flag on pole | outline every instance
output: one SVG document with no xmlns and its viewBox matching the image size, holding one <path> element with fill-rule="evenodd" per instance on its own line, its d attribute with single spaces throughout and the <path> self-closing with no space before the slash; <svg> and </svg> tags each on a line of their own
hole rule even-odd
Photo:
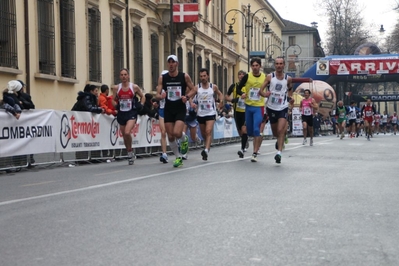
<svg viewBox="0 0 399 266">
<path fill-rule="evenodd" d="M 211 0 L 206 0 L 206 6 L 208 6 Z"/>
<path fill-rule="evenodd" d="M 199 7 L 198 3 L 186 3 L 184 4 L 174 4 L 173 7 L 173 22 L 177 23 L 192 22 L 196 22 L 198 21 L 199 11 Z"/>
</svg>

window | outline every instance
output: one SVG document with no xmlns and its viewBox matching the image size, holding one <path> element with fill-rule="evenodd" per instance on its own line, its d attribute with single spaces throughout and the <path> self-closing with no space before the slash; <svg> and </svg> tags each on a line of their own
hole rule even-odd
<svg viewBox="0 0 399 266">
<path fill-rule="evenodd" d="M 208 68 L 209 74 L 211 70 L 210 66 L 211 68 L 210 64 L 210 60 L 208 58 L 205 63 L 206 65 L 207 70 Z"/>
<path fill-rule="evenodd" d="M 217 64 L 215 63 L 213 63 L 213 70 L 212 68 L 213 76 L 213 83 L 217 82 L 217 72 L 218 74 Z"/>
<path fill-rule="evenodd" d="M 76 48 L 75 25 L 75 17 L 74 0 L 66 0 L 64 1 L 60 1 L 60 32 L 61 54 L 61 76 L 71 78 L 76 78 Z"/>
<path fill-rule="evenodd" d="M 223 84 L 223 69 L 221 65 L 220 66 L 219 64 L 218 69 L 217 84 L 220 89 L 222 89 L 224 87 Z"/>
<path fill-rule="evenodd" d="M 179 64 L 178 69 L 180 72 L 183 72 L 183 51 L 182 47 L 178 47 L 177 50 L 177 55 L 179 60 Z"/>
<path fill-rule="evenodd" d="M 156 87 L 158 82 L 158 78 L 160 74 L 159 71 L 159 38 L 157 34 L 151 34 L 151 59 L 152 79 L 152 91 L 156 91 Z"/>
<path fill-rule="evenodd" d="M 44 74 L 55 75 L 55 49 L 54 14 L 54 5 L 53 0 L 37 0 L 38 26 L 38 31 L 39 67 L 39 72 Z"/>
<path fill-rule="evenodd" d="M 121 18 L 120 17 L 117 17 L 113 18 L 113 62 L 114 80 L 114 84 L 118 83 L 119 79 L 120 70 L 124 67 L 124 58 L 123 37 L 123 22 Z"/>
<path fill-rule="evenodd" d="M 0 3 L 0 66 L 14 68 L 18 68 L 17 45 L 16 17 L 15 0 L 2 0 Z"/>
<path fill-rule="evenodd" d="M 296 38 L 295 37 L 297 36 L 289 36 L 289 46 L 292 46 L 296 45 Z"/>
<path fill-rule="evenodd" d="M 133 29 L 133 53 L 134 59 L 133 57 L 134 67 L 134 81 L 138 86 L 142 88 L 143 86 L 143 47 L 142 42 L 143 44 L 142 30 L 140 26 L 135 26 Z"/>
<path fill-rule="evenodd" d="M 194 77 L 194 71 L 193 67 L 194 63 L 194 57 L 192 52 L 189 52 L 187 56 L 188 62 L 188 73 L 190 77 Z"/>
<path fill-rule="evenodd" d="M 92 7 L 88 9 L 88 15 L 89 47 L 89 80 L 92 81 L 102 83 L 101 74 L 102 76 L 101 67 L 101 14 L 97 7 Z"/>
<path fill-rule="evenodd" d="M 224 74 L 223 76 L 224 80 L 223 87 L 222 91 L 223 89 L 222 93 L 225 94 L 227 93 L 226 88 L 227 90 L 228 81 L 227 77 L 228 75 L 228 71 L 226 67 L 224 69 Z"/>
</svg>

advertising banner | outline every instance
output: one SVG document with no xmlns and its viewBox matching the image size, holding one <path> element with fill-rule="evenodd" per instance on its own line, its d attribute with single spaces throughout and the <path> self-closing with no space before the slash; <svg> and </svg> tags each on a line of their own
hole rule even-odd
<svg viewBox="0 0 399 266">
<path fill-rule="evenodd" d="M 366 75 L 383 74 L 395 74 L 399 73 L 399 60 L 394 58 L 390 59 L 384 58 L 369 58 L 366 60 L 363 58 L 347 58 L 343 59 L 329 60 L 329 75 L 357 75 L 362 74 Z"/>
<path fill-rule="evenodd" d="M 57 121 L 53 115 L 54 111 L 50 110 L 29 110 L 22 113 L 19 120 L 4 111 L 0 113 L 0 119 L 1 123 L 0 130 L 0 157 L 19 155 L 34 154 L 51 152 L 55 152 L 55 140 L 57 135 L 56 124 Z"/>
<path fill-rule="evenodd" d="M 303 127 L 302 123 L 301 114 L 299 108 L 300 107 L 294 107 L 292 110 L 292 135 L 295 136 L 302 136 L 303 134 Z"/>
</svg>

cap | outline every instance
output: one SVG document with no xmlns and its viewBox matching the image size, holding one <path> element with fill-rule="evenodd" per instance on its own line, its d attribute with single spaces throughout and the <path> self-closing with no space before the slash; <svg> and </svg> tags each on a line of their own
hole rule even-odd
<svg viewBox="0 0 399 266">
<path fill-rule="evenodd" d="M 171 59 L 175 61 L 176 62 L 178 62 L 178 59 L 176 55 L 170 55 L 167 57 L 167 61 L 169 61 Z"/>
<path fill-rule="evenodd" d="M 163 70 L 161 73 L 161 75 L 163 75 L 169 72 L 168 70 Z"/>
<path fill-rule="evenodd" d="M 20 82 L 16 80 L 11 80 L 10 82 L 9 80 L 7 87 L 9 95 L 10 94 L 15 93 L 13 92 L 17 92 L 21 90 L 22 86 Z"/>
<path fill-rule="evenodd" d="M 18 82 L 20 82 L 23 88 L 25 86 L 24 82 L 22 80 L 18 80 Z"/>
</svg>

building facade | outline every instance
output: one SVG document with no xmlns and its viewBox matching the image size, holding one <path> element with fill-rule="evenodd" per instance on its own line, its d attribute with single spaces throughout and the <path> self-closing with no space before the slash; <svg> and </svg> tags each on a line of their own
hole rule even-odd
<svg viewBox="0 0 399 266">
<path fill-rule="evenodd" d="M 119 82 L 119 71 L 123 68 L 129 69 L 131 81 L 137 84 L 146 92 L 154 92 L 160 72 L 166 67 L 166 58 L 170 53 L 179 56 L 180 70 L 189 73 L 195 83 L 199 81 L 198 70 L 203 67 L 209 68 L 211 82 L 217 83 L 224 93 L 234 80 L 239 69 L 248 69 L 248 44 L 250 51 L 263 50 L 273 42 L 282 43 L 281 33 L 284 23 L 275 10 L 264 0 L 241 1 L 213 0 L 206 6 L 206 1 L 186 0 L 174 0 L 174 3 L 199 3 L 199 21 L 194 23 L 171 23 L 171 0 L 1 0 L 0 5 L 0 87 L 5 88 L 9 80 L 19 79 L 27 84 L 27 92 L 31 94 L 37 109 L 70 110 L 76 100 L 77 93 L 88 83 L 99 85 L 106 84 L 110 86 Z M 226 13 L 233 9 L 240 10 L 244 16 L 236 12 L 233 28 L 237 34 L 230 40 L 226 34 L 228 28 Z M 272 34 L 268 39 L 263 38 L 262 31 L 265 26 L 263 16 L 274 18 L 269 24 Z M 250 2 L 252 14 L 263 8 L 249 19 L 245 17 Z M 248 28 L 252 31 L 248 37 L 244 34 Z"/>
</svg>

